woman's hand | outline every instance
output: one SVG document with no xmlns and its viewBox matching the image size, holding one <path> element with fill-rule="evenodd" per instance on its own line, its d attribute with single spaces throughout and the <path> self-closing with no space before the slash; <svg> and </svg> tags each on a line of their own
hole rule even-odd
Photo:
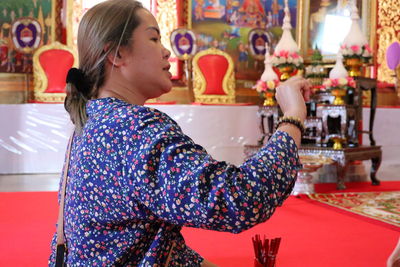
<svg viewBox="0 0 400 267">
<path fill-rule="evenodd" d="M 287 80 L 277 87 L 276 92 L 276 98 L 284 116 L 290 116 L 299 118 L 303 122 L 307 116 L 307 112 L 305 102 L 309 100 L 310 94 L 311 84 L 305 79 L 299 76 L 295 76 Z"/>
</svg>

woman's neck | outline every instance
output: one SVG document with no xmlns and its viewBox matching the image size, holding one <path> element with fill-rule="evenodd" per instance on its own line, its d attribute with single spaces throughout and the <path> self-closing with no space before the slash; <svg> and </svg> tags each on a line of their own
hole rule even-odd
<svg viewBox="0 0 400 267">
<path fill-rule="evenodd" d="M 131 104 L 138 105 L 144 105 L 146 99 L 136 93 L 136 90 L 131 89 L 126 87 L 121 84 L 117 83 L 107 82 L 101 87 L 100 86 L 98 93 L 97 98 L 101 98 L 112 97 L 119 99 Z"/>
</svg>

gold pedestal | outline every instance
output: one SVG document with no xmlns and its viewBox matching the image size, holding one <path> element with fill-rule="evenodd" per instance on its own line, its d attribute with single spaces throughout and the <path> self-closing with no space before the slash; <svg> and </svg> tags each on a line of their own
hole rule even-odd
<svg viewBox="0 0 400 267">
<path fill-rule="evenodd" d="M 362 72 L 361 74 L 362 60 L 359 58 L 349 58 L 345 59 L 345 65 L 348 69 L 349 76 L 353 77 L 360 76 L 361 76 Z"/>
<path fill-rule="evenodd" d="M 292 75 L 294 71 L 295 70 L 293 66 L 285 66 L 283 67 L 278 67 L 278 69 L 280 73 L 280 81 L 284 81 L 290 78 Z"/>
<path fill-rule="evenodd" d="M 344 97 L 346 94 L 346 90 L 344 89 L 332 89 L 331 92 L 332 95 L 336 97 L 335 98 L 333 102 L 333 105 L 344 105 L 345 103 L 342 97 Z"/>
<path fill-rule="evenodd" d="M 275 92 L 273 91 L 268 91 L 270 92 L 266 92 L 264 93 L 265 99 L 263 105 L 264 106 L 274 106 L 276 105 L 275 96 Z"/>
<path fill-rule="evenodd" d="M 343 148 L 342 142 L 343 142 L 347 139 L 340 137 L 334 137 L 330 138 L 332 139 L 334 143 L 333 145 L 333 149 L 335 150 L 339 150 Z"/>
</svg>

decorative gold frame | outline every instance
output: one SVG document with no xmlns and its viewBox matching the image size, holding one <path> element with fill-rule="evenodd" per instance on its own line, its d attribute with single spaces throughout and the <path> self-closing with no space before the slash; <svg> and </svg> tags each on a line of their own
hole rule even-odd
<svg viewBox="0 0 400 267">
<path fill-rule="evenodd" d="M 65 98 L 66 94 L 64 93 L 45 93 L 48 84 L 48 80 L 46 75 L 41 65 L 40 64 L 39 57 L 43 52 L 56 49 L 65 50 L 71 53 L 74 58 L 74 62 L 73 67 L 78 67 L 78 57 L 75 51 L 69 47 L 58 42 L 53 43 L 48 45 L 43 46 L 37 50 L 35 52 L 33 56 L 33 63 L 34 85 L 34 101 L 41 102 L 63 102 Z"/>
<path fill-rule="evenodd" d="M 234 63 L 230 55 L 218 49 L 214 48 L 209 48 L 198 53 L 194 56 L 192 60 L 194 76 L 193 74 L 193 87 L 195 102 L 213 104 L 230 104 L 235 103 L 235 88 L 234 67 Z M 214 95 L 210 94 L 206 95 L 204 93 L 206 89 L 206 80 L 203 74 L 198 65 L 198 62 L 201 57 L 207 55 L 218 55 L 222 56 L 227 59 L 228 63 L 228 68 L 226 73 L 223 78 L 222 87 L 226 95 Z"/>
<path fill-rule="evenodd" d="M 56 0 L 52 0 L 51 3 L 52 7 L 51 5 L 51 35 L 50 42 L 55 42 L 56 40 L 56 26 L 57 28 L 56 21 L 56 16 L 60 14 L 56 14 Z"/>
<path fill-rule="evenodd" d="M 362 28 L 365 32 L 369 33 L 368 39 L 371 47 L 374 48 L 376 43 L 376 19 L 377 11 L 376 13 L 377 0 L 362 0 L 362 9 L 360 15 L 363 19 L 362 22 Z M 302 33 L 298 35 L 298 43 L 300 47 L 301 52 L 304 58 L 308 57 L 307 53 L 308 49 L 309 32 L 310 2 L 311 0 L 298 0 L 301 5 L 299 16 L 297 17 L 301 19 L 299 25 L 301 25 L 300 33 Z M 327 61 L 335 61 L 336 56 Z M 333 57 L 335 55 L 328 55 Z M 296 31 L 297 33 L 300 31 Z"/>
<path fill-rule="evenodd" d="M 65 0 L 66 2 L 66 9 L 64 14 L 66 14 L 65 18 L 66 22 L 66 44 L 70 47 L 74 47 L 75 50 L 76 48 L 76 43 L 74 40 L 74 29 L 77 25 L 76 24 L 78 20 L 78 14 L 80 14 L 81 9 L 77 8 L 74 10 L 75 5 L 76 6 L 80 6 L 81 7 L 81 0 Z"/>
</svg>

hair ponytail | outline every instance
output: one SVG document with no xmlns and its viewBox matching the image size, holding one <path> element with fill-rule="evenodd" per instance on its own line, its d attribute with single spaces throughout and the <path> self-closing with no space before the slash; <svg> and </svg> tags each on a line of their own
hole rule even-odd
<svg viewBox="0 0 400 267">
<path fill-rule="evenodd" d="M 64 105 L 65 109 L 69 112 L 71 121 L 75 124 L 76 131 L 80 132 L 85 123 L 87 119 L 87 116 L 85 108 L 87 102 L 90 97 L 91 86 L 88 83 L 83 72 L 79 69 L 71 68 L 67 75 L 66 81 L 67 85 L 66 88 L 67 96 L 65 100 Z"/>
</svg>

